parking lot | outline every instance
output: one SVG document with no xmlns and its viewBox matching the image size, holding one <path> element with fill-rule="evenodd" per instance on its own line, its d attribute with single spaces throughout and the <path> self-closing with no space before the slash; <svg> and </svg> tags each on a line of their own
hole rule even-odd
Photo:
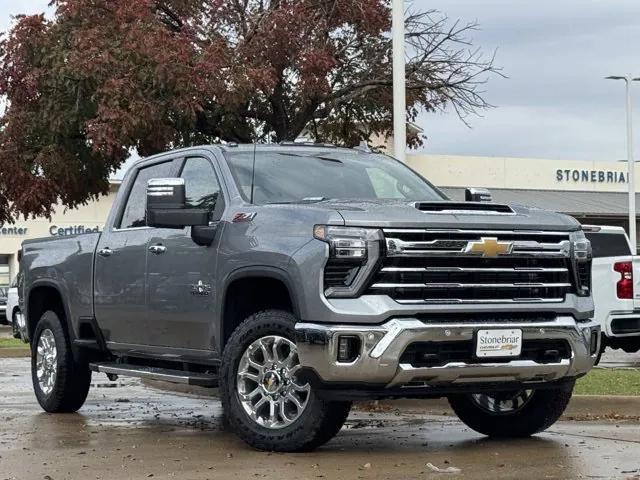
<svg viewBox="0 0 640 480">
<path fill-rule="evenodd" d="M 94 375 L 94 387 L 85 406 L 77 415 L 51 415 L 43 413 L 37 404 L 31 389 L 28 359 L 1 359 L 0 378 L 2 389 L 0 401 L 0 479 L 54 479 L 187 478 L 191 479 L 252 478 L 314 479 L 319 478 L 369 479 L 468 478 L 640 478 L 640 424 L 630 419 L 595 422 L 561 421 L 545 433 L 534 438 L 514 441 L 491 441 L 470 431 L 454 418 L 411 411 L 388 409 L 378 412 L 360 408 L 353 412 L 346 426 L 335 439 L 316 452 L 300 454 L 273 454 L 253 451 L 225 429 L 219 402 L 215 399 L 165 392 L 144 386 L 137 380 L 121 379 L 114 383 L 99 375 Z M 441 469 L 453 468 L 460 473 L 448 474 L 434 472 L 427 463 Z"/>
</svg>

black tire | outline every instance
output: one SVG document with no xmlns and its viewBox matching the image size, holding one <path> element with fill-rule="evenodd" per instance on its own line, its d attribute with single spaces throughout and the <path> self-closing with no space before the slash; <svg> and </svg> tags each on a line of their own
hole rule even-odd
<svg viewBox="0 0 640 480">
<path fill-rule="evenodd" d="M 294 326 L 297 319 L 289 312 L 277 310 L 266 310 L 250 316 L 236 328 L 228 341 L 224 351 L 220 383 L 220 396 L 228 425 L 241 439 L 254 448 L 265 451 L 292 452 L 310 451 L 326 443 L 339 432 L 347 418 L 351 407 L 351 402 L 332 402 L 321 399 L 311 390 L 304 410 L 292 424 L 280 429 L 271 429 L 260 425 L 250 418 L 243 408 L 237 390 L 237 373 L 242 355 L 253 342 L 267 335 L 278 335 L 294 341 Z"/>
<path fill-rule="evenodd" d="M 473 430 L 490 437 L 506 438 L 515 437 L 527 437 L 545 430 L 555 423 L 565 410 L 571 398 L 575 381 L 550 389 L 535 390 L 527 402 L 521 408 L 509 413 L 493 413 L 480 406 L 473 400 L 471 395 L 453 395 L 448 398 L 450 405 L 460 420 Z"/>
<path fill-rule="evenodd" d="M 12 322 L 12 334 L 15 339 L 20 339 L 21 337 L 18 327 L 17 318 L 17 314 L 20 312 L 17 310 L 15 310 L 12 315 L 12 319 L 11 324 Z"/>
<path fill-rule="evenodd" d="M 31 359 L 32 371 L 32 381 L 35 394 L 39 403 L 44 410 L 50 413 L 68 413 L 75 412 L 81 408 L 87 398 L 91 381 L 91 373 L 87 363 L 76 362 L 71 350 L 69 337 L 57 314 L 52 311 L 46 311 L 42 316 L 36 327 L 31 345 L 32 351 Z M 51 391 L 45 394 L 38 379 L 37 368 L 37 356 L 38 345 L 41 337 L 46 330 L 52 332 L 57 352 L 56 361 L 56 377 Z"/>
</svg>

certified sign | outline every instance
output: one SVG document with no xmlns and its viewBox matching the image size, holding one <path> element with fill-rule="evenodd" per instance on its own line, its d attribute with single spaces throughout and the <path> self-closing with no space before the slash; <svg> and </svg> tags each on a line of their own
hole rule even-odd
<svg viewBox="0 0 640 480">
<path fill-rule="evenodd" d="M 500 330 L 479 330 L 477 336 L 476 357 L 516 357 L 520 355 L 522 350 L 522 330 L 518 329 L 504 329 Z"/>
</svg>

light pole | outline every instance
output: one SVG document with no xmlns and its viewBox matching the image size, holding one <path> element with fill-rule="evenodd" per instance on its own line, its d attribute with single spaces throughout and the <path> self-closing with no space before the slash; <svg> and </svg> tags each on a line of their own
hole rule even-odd
<svg viewBox="0 0 640 480">
<path fill-rule="evenodd" d="M 633 250 L 634 256 L 637 252 L 636 233 L 636 216 L 635 193 L 635 164 L 633 148 L 633 134 L 632 111 L 632 98 L 631 87 L 633 81 L 640 81 L 640 78 L 634 78 L 630 75 L 624 76 L 609 76 L 605 79 L 616 80 L 624 80 L 626 85 L 626 105 L 627 127 L 628 173 L 629 197 L 629 235 Z"/>
<path fill-rule="evenodd" d="M 406 162 L 406 94 L 405 61 L 405 18 L 404 0 L 393 0 L 392 5 L 392 28 L 393 50 L 393 124 L 394 146 L 394 156 L 402 162 Z"/>
</svg>

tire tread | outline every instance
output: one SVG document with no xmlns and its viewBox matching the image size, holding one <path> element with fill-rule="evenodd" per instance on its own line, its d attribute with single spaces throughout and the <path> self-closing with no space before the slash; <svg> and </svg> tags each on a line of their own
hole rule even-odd
<svg viewBox="0 0 640 480">
<path fill-rule="evenodd" d="M 326 443 L 339 432 L 347 418 L 351 407 L 350 402 L 329 402 L 316 397 L 310 399 L 303 415 L 304 419 L 280 430 L 268 430 L 252 422 L 248 417 L 235 397 L 235 376 L 236 366 L 248 343 L 259 336 L 277 333 L 292 338 L 296 319 L 291 313 L 278 310 L 264 310 L 250 316 L 237 327 L 229 339 L 223 355 L 222 372 L 220 384 L 220 391 L 223 408 L 230 426 L 241 439 L 254 448 L 266 451 L 293 452 L 311 451 Z M 308 415 L 310 409 L 314 411 Z"/>
<path fill-rule="evenodd" d="M 489 437 L 505 438 L 514 437 L 527 437 L 542 432 L 554 424 L 562 415 L 570 401 L 575 381 L 570 383 L 555 388 L 538 390 L 534 392 L 534 397 L 530 399 L 528 404 L 518 411 L 512 414 L 499 415 L 486 412 L 480 409 L 471 399 L 469 395 L 453 395 L 448 397 L 449 403 L 460 420 L 470 428 Z"/>
<path fill-rule="evenodd" d="M 86 363 L 79 363 L 75 360 L 71 349 L 69 336 L 56 312 L 50 311 L 45 311 L 36 327 L 32 344 L 32 380 L 35 393 L 39 403 L 44 410 L 50 413 L 73 413 L 80 409 L 86 400 L 90 388 L 91 378 L 91 372 Z M 37 346 L 40 335 L 45 328 L 49 328 L 53 332 L 56 343 L 58 362 L 56 380 L 53 390 L 49 395 L 45 395 L 39 387 L 36 370 L 36 364 Z"/>
</svg>

